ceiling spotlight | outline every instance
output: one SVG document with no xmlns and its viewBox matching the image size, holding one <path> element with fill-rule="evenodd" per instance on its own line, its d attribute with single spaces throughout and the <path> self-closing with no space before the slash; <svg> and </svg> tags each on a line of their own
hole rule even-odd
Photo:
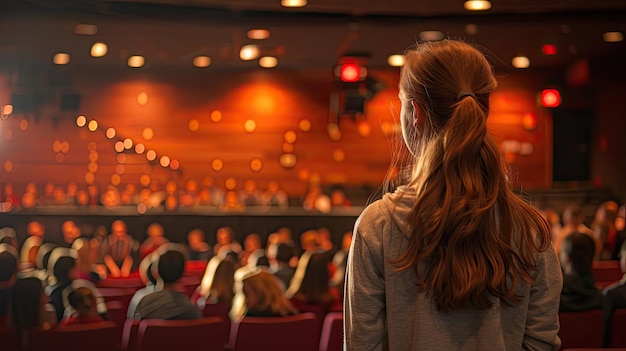
<svg viewBox="0 0 626 351">
<path fill-rule="evenodd" d="M 605 32 L 603 35 L 603 40 L 606 42 L 619 42 L 623 41 L 624 38 L 622 33 L 617 31 L 613 31 L 615 32 Z"/>
<path fill-rule="evenodd" d="M 270 37 L 270 33 L 269 30 L 265 29 L 252 29 L 247 32 L 247 36 L 249 39 L 256 40 L 261 40 L 266 39 Z"/>
<path fill-rule="evenodd" d="M 278 62 L 277 58 L 275 57 L 270 56 L 266 56 L 259 59 L 259 65 L 264 68 L 273 68 L 277 66 Z"/>
<path fill-rule="evenodd" d="M 69 63 L 70 59 L 70 55 L 66 53 L 58 53 L 54 55 L 53 59 L 53 63 L 59 65 L 65 65 Z"/>
<path fill-rule="evenodd" d="M 245 60 L 246 61 L 256 59 L 259 55 L 259 48 L 255 45 L 246 45 L 241 48 L 240 52 L 240 56 L 241 60 Z"/>
<path fill-rule="evenodd" d="M 512 65 L 516 68 L 520 68 L 520 69 L 524 68 L 528 68 L 530 64 L 530 61 L 528 57 L 524 56 L 517 56 L 512 59 Z"/>
<path fill-rule="evenodd" d="M 284 7 L 303 7 L 307 5 L 307 0 L 281 0 L 281 5 Z"/>
<path fill-rule="evenodd" d="M 128 60 L 128 65 L 129 67 L 138 68 L 143 66 L 145 62 L 145 60 L 143 56 L 130 56 Z"/>
<path fill-rule="evenodd" d="M 97 42 L 92 45 L 91 50 L 91 56 L 94 57 L 102 57 L 106 55 L 107 54 L 108 48 L 106 44 L 101 42 Z"/>
<path fill-rule="evenodd" d="M 403 55 L 390 55 L 387 60 L 388 64 L 393 67 L 400 67 L 404 65 L 405 61 L 405 59 Z"/>
<path fill-rule="evenodd" d="M 486 0 L 468 0 L 464 2 L 464 8 L 469 11 L 481 11 L 488 10 L 492 7 L 490 1 Z"/>
<path fill-rule="evenodd" d="M 211 63 L 211 58 L 207 56 L 196 56 L 193 60 L 193 65 L 196 67 L 201 68 L 208 67 Z"/>
</svg>

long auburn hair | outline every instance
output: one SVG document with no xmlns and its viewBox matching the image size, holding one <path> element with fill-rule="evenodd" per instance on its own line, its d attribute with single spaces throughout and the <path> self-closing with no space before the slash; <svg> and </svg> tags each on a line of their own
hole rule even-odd
<svg viewBox="0 0 626 351">
<path fill-rule="evenodd" d="M 469 44 L 453 40 L 422 43 L 407 53 L 400 81 L 400 87 L 404 100 L 413 100 L 420 109 L 418 116 L 422 125 L 405 140 L 415 158 L 409 188 L 416 192 L 417 197 L 407 225 L 411 234 L 406 250 L 390 262 L 400 271 L 413 268 L 418 278 L 420 291 L 427 293 L 439 310 L 446 312 L 466 308 L 486 309 L 493 305 L 492 296 L 501 299 L 506 306 L 522 301 L 515 291 L 520 281 L 532 282 L 535 264 L 534 255 L 550 246 L 550 232 L 547 224 L 535 209 L 513 193 L 498 145 L 487 131 L 487 118 L 489 111 L 489 95 L 497 86 L 492 67 L 483 54 Z M 418 263 L 424 263 L 425 270 L 417 270 Z M 412 104 L 405 104 L 413 117 Z"/>
</svg>

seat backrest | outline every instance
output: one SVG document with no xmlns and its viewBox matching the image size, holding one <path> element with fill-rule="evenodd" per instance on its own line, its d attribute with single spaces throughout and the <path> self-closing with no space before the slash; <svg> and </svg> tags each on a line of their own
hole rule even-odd
<svg viewBox="0 0 626 351">
<path fill-rule="evenodd" d="M 321 336 L 319 350 L 322 351 L 343 351 L 343 314 L 340 312 L 332 312 L 327 314 L 324 320 Z"/>
<path fill-rule="evenodd" d="M 124 324 L 120 348 L 123 351 L 136 351 L 136 343 L 140 320 L 127 319 Z"/>
<path fill-rule="evenodd" d="M 97 282 L 96 285 L 99 289 L 102 288 L 134 288 L 135 290 L 143 287 L 146 285 L 140 280 L 142 279 L 138 278 L 122 278 L 116 279 L 118 278 L 102 280 Z"/>
<path fill-rule="evenodd" d="M 626 308 L 622 308 L 614 311 L 611 321 L 610 329 L 609 333 L 609 346 L 614 348 L 619 347 L 626 347 Z"/>
<path fill-rule="evenodd" d="M 126 312 L 127 306 L 123 306 L 121 301 L 106 301 L 107 311 L 106 315 L 108 320 L 116 324 L 116 341 L 119 342 L 122 338 L 124 326 L 126 319 Z"/>
<path fill-rule="evenodd" d="M 46 331 L 33 331 L 28 333 L 25 351 L 31 351 L 49 350 L 53 349 L 55 345 L 62 346 L 63 351 L 79 351 L 83 350 L 98 351 L 110 351 L 116 349 L 115 326 L 114 322 L 105 321 L 103 322 L 71 325 Z"/>
<path fill-rule="evenodd" d="M 598 309 L 579 312 L 559 312 L 560 329 L 559 334 L 562 344 L 562 349 L 571 348 L 598 348 L 602 347 L 603 320 L 602 315 L 602 310 Z"/>
<path fill-rule="evenodd" d="M 133 288 L 99 288 L 99 291 L 106 302 L 113 301 L 119 301 L 122 305 L 125 312 L 133 296 L 137 289 Z"/>
<path fill-rule="evenodd" d="M 261 344 L 267 349 L 275 351 L 290 351 L 294 350 L 305 351 L 317 351 L 319 344 L 319 331 L 317 327 L 317 322 L 315 314 L 311 313 L 298 314 L 300 315 L 281 317 L 245 317 L 237 321 L 233 322 L 231 329 L 230 346 L 233 351 L 239 351 L 258 350 Z"/>
<path fill-rule="evenodd" d="M 212 317 L 193 320 L 142 320 L 139 325 L 136 345 L 136 350 L 150 351 L 169 350 L 192 350 L 196 349 L 213 350 L 224 350 L 224 345 L 225 335 L 227 331 L 222 319 L 218 317 Z"/>
<path fill-rule="evenodd" d="M 6 327 L 4 325 L 0 325 L 0 350 L 15 351 L 19 351 L 19 340 L 17 331 L 15 329 Z"/>
</svg>

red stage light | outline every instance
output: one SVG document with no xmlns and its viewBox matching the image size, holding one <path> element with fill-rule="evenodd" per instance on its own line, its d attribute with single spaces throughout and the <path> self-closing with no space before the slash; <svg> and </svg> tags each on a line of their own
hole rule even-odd
<svg viewBox="0 0 626 351">
<path fill-rule="evenodd" d="M 552 44 L 544 44 L 542 47 L 542 52 L 546 55 L 556 55 L 558 51 L 556 45 Z"/>
<path fill-rule="evenodd" d="M 340 77 L 343 82 L 357 82 L 360 78 L 360 68 L 357 64 L 351 63 L 346 63 L 341 66 L 340 73 Z"/>
<path fill-rule="evenodd" d="M 561 98 L 560 93 L 557 89 L 544 89 L 541 94 L 541 102 L 544 107 L 553 108 L 553 107 L 557 107 L 559 106 L 561 102 Z"/>
</svg>

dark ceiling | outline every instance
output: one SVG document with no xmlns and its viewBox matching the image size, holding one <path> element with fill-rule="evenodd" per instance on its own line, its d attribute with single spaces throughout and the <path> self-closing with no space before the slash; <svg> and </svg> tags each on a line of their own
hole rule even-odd
<svg viewBox="0 0 626 351">
<path fill-rule="evenodd" d="M 532 68 L 549 68 L 562 67 L 579 59 L 626 55 L 626 41 L 606 44 L 601 38 L 605 31 L 626 31 L 626 0 L 492 0 L 492 9 L 482 12 L 470 12 L 464 9 L 462 0 L 310 0 L 305 8 L 282 8 L 279 0 L 154 0 L 150 1 L 46 0 L 3 1 L 0 5 L 0 61 L 13 60 L 48 63 L 57 51 L 71 54 L 71 65 L 91 67 L 125 67 L 127 56 L 135 54 L 146 56 L 146 69 L 179 68 L 190 67 L 193 56 L 204 54 L 212 58 L 211 70 L 258 68 L 256 62 L 245 62 L 238 59 L 239 47 L 256 41 L 246 38 L 247 29 L 266 28 L 271 31 L 271 38 L 256 42 L 264 53 L 279 56 L 279 68 L 319 68 L 332 67 L 340 56 L 349 51 L 369 54 L 368 65 L 376 67 L 386 66 L 387 55 L 398 53 L 420 39 L 420 32 L 430 30 L 440 31 L 447 37 L 462 38 L 485 47 L 507 66 L 515 55 L 524 54 L 530 58 Z M 90 45 L 98 40 L 109 45 L 109 55 L 96 59 L 89 56 Z M 98 24 L 98 33 L 92 37 L 73 34 L 75 26 L 81 23 Z M 541 51 L 542 44 L 555 44 L 559 52 L 555 55 L 546 57 Z"/>
</svg>

